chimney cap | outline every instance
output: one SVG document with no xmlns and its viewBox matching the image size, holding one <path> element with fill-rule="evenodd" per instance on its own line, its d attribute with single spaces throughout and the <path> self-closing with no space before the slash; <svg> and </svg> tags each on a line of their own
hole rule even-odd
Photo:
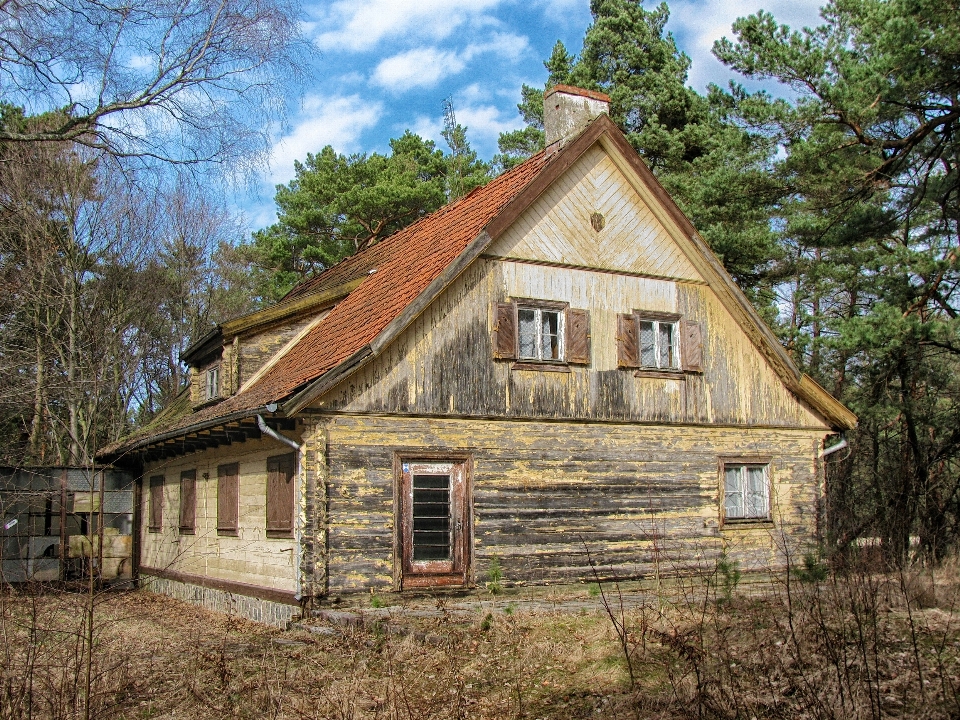
<svg viewBox="0 0 960 720">
<path fill-rule="evenodd" d="M 545 99 L 555 93 L 560 92 L 567 94 L 586 97 L 603 102 L 610 103 L 610 97 L 603 93 L 565 84 L 557 84 L 545 92 Z"/>
</svg>

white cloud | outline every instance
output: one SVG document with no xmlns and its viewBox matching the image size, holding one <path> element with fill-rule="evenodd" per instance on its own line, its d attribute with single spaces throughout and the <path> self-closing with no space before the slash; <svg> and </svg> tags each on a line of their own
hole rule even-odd
<svg viewBox="0 0 960 720">
<path fill-rule="evenodd" d="M 374 72 L 373 79 L 374 83 L 388 89 L 399 92 L 418 87 L 431 87 L 443 78 L 460 72 L 466 65 L 465 60 L 452 52 L 439 50 L 435 48 L 417 48 L 388 58 L 380 62 Z"/>
<path fill-rule="evenodd" d="M 742 0 L 737 3 L 731 3 L 727 0 L 674 0 L 670 5 L 671 14 L 668 27 L 677 37 L 679 46 L 691 57 L 692 64 L 688 83 L 701 91 L 711 82 L 724 86 L 734 74 L 712 56 L 712 49 L 714 42 L 724 36 L 733 40 L 732 25 L 737 18 L 754 14 L 762 9 L 771 12 L 779 23 L 789 25 L 795 29 L 819 24 L 819 9 L 824 0 Z"/>
<path fill-rule="evenodd" d="M 369 103 L 355 95 L 330 99 L 312 96 L 305 101 L 303 115 L 292 131 L 275 143 L 270 160 L 270 181 L 274 184 L 288 182 L 293 176 L 294 161 L 304 159 L 308 153 L 316 153 L 327 145 L 333 145 L 340 153 L 354 150 L 361 134 L 364 130 L 376 125 L 382 113 L 382 106 L 379 102 Z"/>
<path fill-rule="evenodd" d="M 445 78 L 460 73 L 470 61 L 481 54 L 494 53 L 509 61 L 516 61 L 529 46 L 528 38 L 512 34 L 496 33 L 487 42 L 470 44 L 461 53 L 430 47 L 419 47 L 386 58 L 377 65 L 372 78 L 373 83 L 397 93 L 420 87 L 432 87 Z"/>
<path fill-rule="evenodd" d="M 154 68 L 156 65 L 156 60 L 154 56 L 150 55 L 132 55 L 128 61 L 128 65 L 131 69 L 140 70 L 145 70 Z"/>
<path fill-rule="evenodd" d="M 549 15 L 556 16 L 561 16 L 576 12 L 582 9 L 583 4 L 582 0 L 536 0 L 535 5 L 543 7 L 544 11 Z"/>
<path fill-rule="evenodd" d="M 522 124 L 519 117 L 514 118 L 512 113 L 506 121 L 502 112 L 496 107 L 489 105 L 479 105 L 461 106 L 455 103 L 456 121 L 467 128 L 467 138 L 473 149 L 478 151 L 482 157 L 490 158 L 497 150 L 497 141 L 501 133 L 515 129 Z M 410 130 L 423 138 L 433 140 L 445 153 L 450 151 L 442 135 L 444 120 L 442 116 L 431 117 L 420 114 L 415 120 Z"/>
<path fill-rule="evenodd" d="M 468 44 L 465 54 L 470 59 L 475 56 L 484 53 L 497 53 L 504 59 L 515 61 L 529 48 L 529 39 L 525 36 L 506 33 L 496 33 L 488 42 Z"/>
<path fill-rule="evenodd" d="M 457 122 L 468 129 L 468 138 L 471 142 L 475 140 L 484 141 L 496 140 L 502 132 L 513 130 L 520 124 L 519 118 L 504 120 L 499 109 L 490 105 L 483 105 L 456 109 Z"/>
<path fill-rule="evenodd" d="M 425 139 L 433 140 L 440 147 L 446 149 L 445 141 L 442 136 L 443 123 L 441 118 L 432 118 L 427 116 L 419 115 L 415 120 L 411 128 L 411 132 Z"/>
<path fill-rule="evenodd" d="M 383 39 L 406 35 L 439 39 L 446 38 L 458 27 L 468 22 L 487 24 L 491 19 L 483 17 L 485 13 L 500 4 L 501 0 L 368 0 L 361 2 L 354 0 L 341 0 L 332 4 L 325 16 L 317 21 L 316 26 L 335 28 L 318 34 L 316 41 L 320 49 L 361 51 L 375 48 Z"/>
</svg>

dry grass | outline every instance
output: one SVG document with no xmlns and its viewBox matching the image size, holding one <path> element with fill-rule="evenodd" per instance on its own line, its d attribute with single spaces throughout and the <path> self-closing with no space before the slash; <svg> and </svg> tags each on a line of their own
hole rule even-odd
<svg viewBox="0 0 960 720">
<path fill-rule="evenodd" d="M 497 612 L 466 619 L 449 615 L 343 629 L 329 636 L 302 631 L 281 632 L 144 592 L 98 597 L 91 706 L 94 718 L 658 718 L 712 717 L 733 718 L 933 718 L 960 717 L 960 622 L 956 566 L 936 574 L 854 575 L 804 583 L 795 581 L 728 601 L 700 585 L 675 585 L 671 597 L 641 601 L 621 615 L 614 587 L 606 586 L 615 616 L 622 619 L 635 682 L 631 685 L 627 660 L 612 621 L 601 611 L 511 612 L 506 600 Z M 83 688 L 82 596 L 55 594 L 38 597 L 4 595 L 0 605 L 2 627 L 0 717 L 81 718 L 85 700 Z M 570 597 L 587 599 L 587 588 L 570 588 Z"/>
</svg>

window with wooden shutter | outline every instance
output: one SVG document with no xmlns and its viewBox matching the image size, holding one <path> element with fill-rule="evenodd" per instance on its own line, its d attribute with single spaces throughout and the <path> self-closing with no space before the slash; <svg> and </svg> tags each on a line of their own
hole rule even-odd
<svg viewBox="0 0 960 720">
<path fill-rule="evenodd" d="M 516 347 L 517 341 L 517 312 L 515 303 L 493 303 L 494 321 L 492 336 L 493 352 L 495 359 L 515 359 L 517 355 Z"/>
<path fill-rule="evenodd" d="M 681 339 L 681 356 L 683 364 L 683 370 L 689 372 L 703 372 L 703 357 L 701 328 L 699 323 L 692 321 L 685 320 L 680 323 Z"/>
<path fill-rule="evenodd" d="M 589 315 L 586 310 L 572 309 L 567 302 L 521 298 L 509 303 L 493 303 L 494 323 L 492 335 L 494 357 L 498 359 L 509 359 L 519 361 L 511 368 L 525 370 L 540 370 L 569 372 L 568 364 L 590 364 L 590 342 Z"/>
<path fill-rule="evenodd" d="M 587 310 L 569 308 L 566 312 L 566 361 L 573 364 L 590 364 L 590 343 L 589 314 Z"/>
<path fill-rule="evenodd" d="M 683 372 L 702 372 L 703 361 L 701 327 L 697 322 L 682 320 L 680 314 L 637 310 L 632 313 L 618 315 L 617 340 L 618 367 L 637 369 L 637 375 L 647 377 L 676 377 L 683 380 Z"/>
<path fill-rule="evenodd" d="M 154 476 L 149 478 L 149 511 L 148 530 L 151 532 L 162 532 L 163 492 L 164 478 L 161 474 L 160 476 Z"/>
<path fill-rule="evenodd" d="M 239 516 L 239 467 L 237 462 L 218 466 L 217 507 L 218 507 L 217 528 L 218 535 L 234 535 L 238 534 Z"/>
<path fill-rule="evenodd" d="M 293 535 L 294 503 L 294 475 L 295 457 L 293 453 L 271 457 L 267 461 L 267 475 L 266 504 L 267 518 L 266 531 L 269 536 L 280 537 L 288 537 Z"/>
<path fill-rule="evenodd" d="M 179 529 L 181 534 L 192 534 L 195 532 L 196 516 L 196 470 L 188 470 L 181 473 L 180 484 L 180 510 Z"/>
</svg>

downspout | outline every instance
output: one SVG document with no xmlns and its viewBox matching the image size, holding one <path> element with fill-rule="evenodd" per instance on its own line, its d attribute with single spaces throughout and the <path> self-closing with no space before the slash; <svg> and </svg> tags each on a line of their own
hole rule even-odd
<svg viewBox="0 0 960 720">
<path fill-rule="evenodd" d="M 847 447 L 848 447 L 848 442 L 845 436 L 841 436 L 841 439 L 839 443 L 823 450 L 821 454 L 821 458 L 827 457 L 827 456 Z"/>
<path fill-rule="evenodd" d="M 299 484 L 301 464 L 301 447 L 300 443 L 282 435 L 268 426 L 261 415 L 256 414 L 258 427 L 262 433 L 292 448 L 295 452 L 295 463 L 294 476 Z M 299 602 L 302 598 L 302 529 L 299 520 L 300 513 L 298 511 L 297 516 L 298 521 L 294 523 L 295 559 L 295 599 Z M 267 406 L 268 410 L 274 411 L 277 405 Z M 299 497 L 299 492 L 294 495 Z"/>
<path fill-rule="evenodd" d="M 822 465 L 818 470 L 818 475 L 822 476 L 818 483 L 819 487 L 817 505 L 817 531 L 818 541 L 822 542 L 828 521 L 826 514 L 826 506 L 825 499 L 827 490 L 826 485 L 826 467 L 827 463 L 823 461 Z M 821 465 L 819 461 L 836 452 L 848 447 L 848 441 L 845 435 L 841 434 L 840 441 L 836 444 L 828 448 L 824 448 L 820 453 L 817 465 Z"/>
</svg>

